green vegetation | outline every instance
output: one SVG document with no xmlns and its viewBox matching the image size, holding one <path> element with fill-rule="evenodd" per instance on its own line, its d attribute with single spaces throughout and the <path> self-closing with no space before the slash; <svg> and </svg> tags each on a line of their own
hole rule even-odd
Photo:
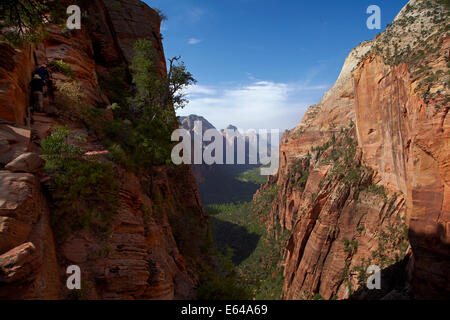
<svg viewBox="0 0 450 320">
<path fill-rule="evenodd" d="M 386 200 L 388 199 L 388 196 L 386 191 L 384 187 L 384 186 L 373 185 L 369 185 L 367 189 L 367 191 L 373 194 L 375 194 L 381 197 Z"/>
<path fill-rule="evenodd" d="M 83 278 L 81 280 L 81 289 L 77 289 L 71 290 L 67 298 L 69 300 L 80 301 L 89 300 L 89 291 L 91 287 L 90 283 Z"/>
<path fill-rule="evenodd" d="M 284 250 L 283 250 L 289 234 L 286 232 L 277 231 L 277 236 L 270 235 L 267 231 L 266 227 L 258 214 L 259 208 L 263 202 L 273 199 L 273 194 L 276 189 L 271 189 L 260 199 L 259 206 L 249 203 L 210 206 L 209 210 L 212 215 L 212 228 L 215 245 L 218 251 L 225 255 L 232 253 L 232 262 L 237 265 L 236 269 L 245 289 L 249 291 L 253 299 L 264 299 L 262 300 L 280 299 L 282 290 L 283 280 L 283 271 L 280 265 Z M 270 205 L 266 202 L 264 206 Z"/>
<path fill-rule="evenodd" d="M 306 186 L 306 184 L 308 180 L 310 172 L 309 171 L 311 155 L 309 153 L 306 157 L 300 160 L 293 165 L 291 171 L 290 176 L 291 174 L 291 179 L 292 187 L 297 190 L 303 192 Z"/>
<path fill-rule="evenodd" d="M 274 201 L 278 193 L 279 189 L 277 185 L 272 185 L 266 188 L 260 189 L 259 193 L 255 200 L 253 204 L 253 210 L 258 214 L 263 216 L 269 213 L 270 211 L 271 205 L 273 201 Z"/>
<path fill-rule="evenodd" d="M 405 256 L 409 246 L 408 235 L 408 228 L 405 220 L 397 216 L 397 221 L 394 223 L 387 226 L 382 230 L 377 238 L 378 240 L 378 249 L 372 253 L 372 260 L 371 262 L 383 268 L 393 264 L 402 260 Z"/>
<path fill-rule="evenodd" d="M 381 198 L 387 204 L 388 214 L 394 209 L 397 195 L 390 195 L 382 185 L 375 185 L 372 179 L 374 171 L 363 164 L 358 155 L 358 147 L 353 128 L 355 124 L 351 123 L 349 127 L 341 130 L 341 132 L 322 145 L 312 149 L 313 157 L 321 164 L 328 164 L 332 166 L 321 183 L 322 186 L 332 180 L 336 182 L 342 187 L 349 188 L 353 195 L 353 199 L 358 200 L 360 192 L 367 192 Z M 351 296 L 354 291 L 351 280 L 354 274 L 357 274 L 360 285 L 364 284 L 367 279 L 366 271 L 368 266 L 374 264 L 383 269 L 403 260 L 409 246 L 406 223 L 398 217 L 397 221 L 381 228 L 377 237 L 378 244 L 377 249 L 373 251 L 371 259 L 364 259 L 355 267 L 353 263 L 354 257 L 358 250 L 358 236 L 364 232 L 364 226 L 358 226 L 356 233 L 352 239 L 342 239 L 343 251 L 347 254 L 344 267 L 341 272 L 341 282 L 348 287 Z M 303 176 L 304 166 L 300 161 L 294 168 L 294 172 Z M 309 300 L 314 298 L 313 293 L 304 292 L 304 297 Z M 318 194 L 314 192 L 311 196 L 313 201 L 317 198 Z"/>
<path fill-rule="evenodd" d="M 351 122 L 348 128 L 343 129 L 337 138 L 334 134 L 331 140 L 323 145 L 312 149 L 312 152 L 315 152 L 320 162 L 324 164 L 329 164 L 333 166 L 329 171 L 326 177 L 321 183 L 322 185 L 331 180 L 337 178 L 341 182 L 347 186 L 363 188 L 362 184 L 363 176 L 370 172 L 369 168 L 360 163 L 357 158 L 357 150 L 358 144 L 351 130 L 354 126 L 354 122 Z"/>
<path fill-rule="evenodd" d="M 383 269 L 401 261 L 405 258 L 409 246 L 408 233 L 408 228 L 405 220 L 400 217 L 397 217 L 396 222 L 388 225 L 381 230 L 377 238 L 378 242 L 378 245 L 376 250 L 372 252 L 372 257 L 368 259 L 363 259 L 359 265 L 353 268 L 352 273 L 358 274 L 358 282 L 360 286 L 365 286 L 368 276 L 366 272 L 367 268 L 371 265 L 376 265 Z"/>
<path fill-rule="evenodd" d="M 251 297 L 250 291 L 243 286 L 243 280 L 239 275 L 231 258 L 233 253 L 229 250 L 225 255 L 217 251 L 214 257 L 215 262 L 214 267 L 204 264 L 202 270 L 200 277 L 203 279 L 197 291 L 198 299 L 203 300 L 210 300 L 214 301 L 223 300 L 249 300 Z"/>
<path fill-rule="evenodd" d="M 303 172 L 300 179 L 299 179 L 293 183 L 293 188 L 297 189 L 298 190 L 303 192 L 306 186 L 306 184 L 308 180 L 309 176 L 309 172 Z"/>
<path fill-rule="evenodd" d="M 128 68 L 126 64 L 122 64 L 113 68 L 109 69 L 108 73 L 101 74 L 98 76 L 99 80 L 99 84 L 102 91 L 109 99 L 111 101 L 116 104 L 117 107 L 113 110 L 115 116 L 122 118 L 127 118 L 127 111 L 125 107 L 128 106 L 128 102 L 132 95 L 132 89 L 129 83 L 131 82 L 131 76 L 129 73 Z"/>
<path fill-rule="evenodd" d="M 77 120 L 81 118 L 82 110 L 86 105 L 84 102 L 85 95 L 82 92 L 81 88 L 81 84 L 77 81 L 56 81 L 57 92 L 55 95 L 55 103 L 58 107 L 58 111 L 60 115 L 68 119 L 73 120 Z"/>
<path fill-rule="evenodd" d="M 199 185 L 199 189 L 202 199 L 203 205 L 247 202 L 251 201 L 254 195 L 261 186 L 263 184 L 267 182 L 267 176 L 260 176 L 260 169 L 253 165 L 234 165 L 232 166 L 213 166 L 208 170 L 199 169 L 203 171 L 204 178 L 201 184 Z"/>
<path fill-rule="evenodd" d="M 55 95 L 55 100 L 54 102 L 57 107 L 57 112 L 60 117 L 72 121 L 77 121 L 84 124 L 98 136 L 102 136 L 105 127 L 107 127 L 109 121 L 106 116 L 106 110 L 90 106 L 85 101 L 86 96 L 82 91 L 80 82 L 74 80 L 69 81 L 56 81 L 56 85 L 57 91 Z"/>
<path fill-rule="evenodd" d="M 150 168 L 154 165 L 169 164 L 172 144 L 171 139 L 171 133 L 177 126 L 177 119 L 173 109 L 183 108 L 187 101 L 183 93 L 183 89 L 196 81 L 181 62 L 177 64 L 179 58 L 169 59 L 169 72 L 167 76 L 160 73 L 154 50 L 150 41 L 144 40 L 138 40 L 134 47 L 135 56 L 131 65 L 133 88 L 126 84 L 127 70 L 125 66 L 119 66 L 108 75 L 101 78 L 100 83 L 114 105 L 113 111 L 115 119 L 107 124 L 104 129 L 104 145 L 114 150 L 114 158 L 129 168 Z"/>
<path fill-rule="evenodd" d="M 349 254 L 354 255 L 357 251 L 358 246 L 358 242 L 354 239 L 350 241 L 351 240 L 345 239 L 343 240 L 344 246 L 344 251 Z"/>
<path fill-rule="evenodd" d="M 0 41 L 5 41 L 14 47 L 20 46 L 26 43 L 38 43 L 45 35 L 43 28 L 46 23 L 61 23 L 65 13 L 65 7 L 60 1 L 54 0 L 5 0 L 0 3 L 0 29 L 7 27 L 8 29 L 0 34 Z"/>
<path fill-rule="evenodd" d="M 240 181 L 244 182 L 248 182 L 261 185 L 267 182 L 267 176 L 262 176 L 260 172 L 261 168 L 255 168 L 246 171 L 238 175 L 237 178 Z"/>
<path fill-rule="evenodd" d="M 170 59 L 170 69 L 167 76 L 161 73 L 152 43 L 146 40 L 138 40 L 134 46 L 135 56 L 129 71 L 127 65 L 120 65 L 99 77 L 100 86 L 112 103 L 108 108 L 114 115 L 114 120 L 108 120 L 106 116 L 106 110 L 89 106 L 84 102 L 85 98 L 80 85 L 77 81 L 57 82 L 56 86 L 58 90 L 55 99 L 60 115 L 75 121 L 81 121 L 101 139 L 104 146 L 111 151 L 112 159 L 130 170 L 136 171 L 143 168 L 150 170 L 152 166 L 170 163 L 170 155 L 172 147 L 171 136 L 173 129 L 177 127 L 177 119 L 173 109 L 183 108 L 187 102 L 183 89 L 195 81 L 182 62 L 178 63 L 179 58 Z M 73 71 L 69 65 L 59 60 L 53 60 L 51 67 L 73 79 Z M 134 86 L 130 85 L 131 80 Z"/>
<path fill-rule="evenodd" d="M 345 282 L 351 293 L 354 289 L 350 282 L 353 273 L 358 275 L 358 283 L 360 287 L 364 287 L 368 278 L 367 269 L 370 265 L 378 265 L 382 270 L 401 261 L 405 258 L 409 246 L 408 233 L 408 228 L 404 219 L 398 216 L 395 222 L 381 228 L 377 237 L 378 244 L 377 249 L 372 252 L 372 257 L 368 259 L 362 259 L 360 263 L 352 268 L 351 267 L 352 258 L 357 251 L 358 244 L 356 240 L 344 240 L 344 249 L 348 256 L 346 260 L 346 264 L 342 271 L 342 281 Z M 365 228 L 358 228 L 358 233 L 362 232 Z M 390 201 L 394 201 L 396 197 L 393 197 Z"/>
<path fill-rule="evenodd" d="M 57 236 L 62 236 L 69 230 L 94 228 L 103 233 L 108 231 L 109 222 L 117 207 L 117 201 L 118 187 L 114 179 L 115 175 L 111 164 L 83 158 L 84 151 L 73 141 L 81 141 L 81 137 L 73 136 L 70 129 L 66 127 L 54 127 L 52 133 L 42 143 L 43 156 L 47 162 L 45 168 L 51 176 L 51 193 L 54 201 L 54 209 L 52 213 L 52 224 L 57 232 Z"/>
<path fill-rule="evenodd" d="M 384 187 L 380 185 L 376 185 L 370 180 L 373 170 L 363 164 L 357 158 L 358 143 L 351 131 L 355 123 L 350 123 L 349 127 L 341 130 L 339 136 L 332 135 L 331 140 L 322 145 L 312 149 L 312 152 L 316 152 L 318 158 L 321 163 L 333 165 L 323 181 L 321 181 L 321 185 L 337 177 L 339 181 L 347 186 L 355 188 L 360 191 L 366 191 L 381 197 L 386 201 L 388 200 L 388 195 Z"/>
<path fill-rule="evenodd" d="M 448 0 L 425 0 L 406 7 L 406 15 L 398 19 L 385 30 L 378 42 L 368 54 L 374 53 L 382 57 L 387 64 L 394 66 L 404 63 L 407 64 L 410 74 L 411 79 L 419 83 L 418 87 L 421 91 L 424 99 L 426 103 L 435 98 L 442 95 L 435 92 L 431 93 L 429 89 L 438 85 L 445 84 L 449 81 L 444 72 L 433 72 L 429 66 L 431 62 L 440 59 L 444 59 L 445 51 L 441 50 L 445 37 L 448 37 L 449 26 L 448 22 L 449 6 Z M 403 46 L 401 39 L 405 36 L 407 32 L 409 37 L 416 33 L 416 40 Z M 418 32 L 414 32 L 409 28 L 414 25 Z M 424 19 L 419 26 L 416 21 Z"/>
<path fill-rule="evenodd" d="M 121 10 L 122 8 L 121 4 L 119 4 L 121 3 L 117 1 L 113 1 L 112 6 L 113 9 L 116 10 Z"/>
<path fill-rule="evenodd" d="M 70 65 L 66 63 L 62 60 L 52 60 L 49 65 L 52 70 L 58 72 L 59 72 L 72 79 L 74 79 L 75 76 L 73 71 Z"/>
</svg>

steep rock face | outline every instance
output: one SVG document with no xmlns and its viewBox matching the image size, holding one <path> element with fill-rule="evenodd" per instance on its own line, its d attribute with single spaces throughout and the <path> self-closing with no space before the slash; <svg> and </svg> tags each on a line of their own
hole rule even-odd
<svg viewBox="0 0 450 320">
<path fill-rule="evenodd" d="M 159 66 L 162 73 L 166 73 L 166 64 L 164 56 L 164 51 L 162 45 L 162 38 L 160 32 L 161 21 L 158 13 L 139 0 L 120 0 L 115 2 L 107 1 L 103 1 L 105 7 L 111 18 L 112 27 L 114 28 L 117 41 L 127 62 L 130 63 L 133 58 L 133 46 L 137 39 L 148 39 L 153 43 L 159 60 Z"/>
<path fill-rule="evenodd" d="M 389 196 L 373 191 L 376 176 L 371 169 L 363 166 L 361 150 L 357 147 L 356 128 L 351 127 L 339 134 L 334 143 L 326 144 L 313 152 L 311 156 L 298 159 L 289 166 L 287 177 L 279 178 L 276 185 L 278 196 L 267 219 L 270 228 L 274 230 L 277 223 L 288 228 L 293 220 L 291 236 L 286 247 L 285 281 L 283 292 L 284 299 L 311 299 L 318 294 L 325 299 L 350 298 L 365 280 L 365 269 L 371 264 L 376 264 L 382 267 L 401 260 L 406 255 L 408 248 L 406 231 L 404 198 L 397 195 Z M 386 290 L 391 284 L 382 283 Z M 274 188 L 270 183 L 263 188 Z"/>
<path fill-rule="evenodd" d="M 179 248 L 183 249 L 189 239 L 174 238 L 175 230 L 179 232 L 168 220 L 179 219 L 179 223 L 187 225 L 189 219 L 198 224 L 198 232 L 191 234 L 192 238 L 199 237 L 201 242 L 203 229 L 197 215 L 202 215 L 200 204 L 196 201 L 189 203 L 196 191 L 194 186 L 184 194 L 175 193 L 171 179 L 167 177 L 165 167 L 155 171 L 157 188 L 165 189 L 169 192 L 161 198 L 150 198 L 141 186 L 142 179 L 120 169 L 119 178 L 121 182 L 119 198 L 120 206 L 113 218 L 110 234 L 106 237 L 98 233 L 86 231 L 72 232 L 58 246 L 58 259 L 62 268 L 61 272 L 70 264 L 79 265 L 83 272 L 83 284 L 82 299 L 187 299 L 195 297 L 196 272 L 191 261 L 185 260 L 192 257 L 187 254 L 183 256 Z M 177 199 L 187 211 L 191 210 L 192 214 L 184 216 L 172 201 Z M 197 250 L 196 240 L 191 240 L 192 250 Z M 189 169 L 181 174 L 184 175 L 190 174 Z M 70 291 L 65 290 L 64 294 L 71 295 Z M 183 181 L 191 183 L 195 181 Z"/>
<path fill-rule="evenodd" d="M 285 132 L 281 140 L 280 149 L 280 168 L 279 172 L 276 176 L 271 178 L 272 183 L 276 182 L 283 190 L 290 179 L 295 179 L 295 175 L 292 175 L 291 168 L 304 158 L 313 147 L 317 147 L 329 141 L 333 134 L 338 134 L 342 128 L 346 128 L 355 117 L 354 108 L 354 97 L 353 86 L 351 78 L 351 72 L 357 65 L 363 56 L 371 49 L 372 45 L 370 42 L 364 42 L 350 53 L 345 62 L 343 68 L 335 85 L 325 94 L 320 103 L 309 108 L 298 126 L 292 130 Z M 293 213 L 297 212 L 300 201 L 301 194 L 293 193 L 287 197 L 293 196 L 286 202 L 280 203 L 276 208 L 279 212 L 279 217 L 282 228 L 292 230 L 295 219 Z M 289 210 L 288 203 L 292 203 Z"/>
<path fill-rule="evenodd" d="M 33 174 L 19 173 L 11 173 L 4 171 L 0 171 L 0 193 L 2 197 L 0 201 L 0 295 L 1 299 L 59 299 L 59 286 L 58 265 L 56 260 L 55 249 L 52 232 L 50 226 L 50 215 L 46 200 L 42 193 L 38 179 Z"/>
<path fill-rule="evenodd" d="M 100 89 L 96 72 L 96 63 L 93 58 L 93 51 L 92 44 L 89 38 L 88 34 L 82 32 L 62 31 L 56 26 L 50 26 L 47 28 L 48 36 L 38 46 L 35 52 L 38 64 L 48 64 L 56 60 L 61 60 L 65 63 L 71 66 L 75 77 L 80 85 L 80 90 L 83 94 L 87 103 L 96 106 L 96 105 L 103 106 L 107 103 L 107 99 Z M 60 72 L 53 72 L 52 79 L 56 84 L 61 83 L 61 84 L 71 80 L 68 76 Z"/>
<path fill-rule="evenodd" d="M 31 137 L 31 132 L 25 127 L 16 125 L 13 123 L 0 120 L 0 165 L 4 166 L 12 161 L 22 154 L 28 151 L 30 147 Z"/>
<path fill-rule="evenodd" d="M 278 225 L 293 232 L 287 246 L 284 293 L 286 299 L 304 299 L 319 294 L 325 298 L 391 298 L 395 296 L 423 298 L 443 298 L 449 296 L 448 195 L 449 130 L 448 125 L 448 73 L 441 71 L 448 69 L 449 54 L 448 33 L 444 28 L 448 17 L 445 5 L 436 1 L 413 0 L 401 11 L 392 25 L 372 41 L 363 43 L 350 54 L 334 87 L 326 93 L 319 104 L 310 108 L 297 128 L 285 133 L 282 140 L 280 170 L 263 189 L 277 188 L 278 194 L 270 213 L 266 218 L 269 229 L 275 230 Z M 364 291 L 364 268 L 371 262 L 383 268 L 383 290 L 377 293 Z M 354 140 L 356 156 L 346 160 L 342 156 L 340 141 L 346 136 Z M 409 239 L 413 250 L 408 250 L 403 231 L 405 217 L 408 223 Z M 396 283 L 395 277 L 403 279 Z"/>
<path fill-rule="evenodd" d="M 166 73 L 166 64 L 164 50 L 162 44 L 162 37 L 160 33 L 161 20 L 158 13 L 139 0 L 133 0 L 105 1 L 101 0 L 89 1 L 82 0 L 81 4 L 87 11 L 89 15 L 88 23 L 90 30 L 90 34 L 97 63 L 103 66 L 112 66 L 125 62 L 129 64 L 133 58 L 133 46 L 138 39 L 145 39 L 150 40 L 153 44 L 157 60 L 157 64 L 162 75 Z"/>
<path fill-rule="evenodd" d="M 421 97 L 414 93 L 414 82 L 410 81 L 407 65 L 403 64 L 393 68 L 387 68 L 379 57 L 370 57 L 365 60 L 355 74 L 356 109 L 358 130 L 365 162 L 377 170 L 384 185 L 393 190 L 398 190 L 406 195 L 410 236 L 414 254 L 414 265 L 413 284 L 419 297 L 438 297 L 449 290 L 450 233 L 449 224 L 450 219 L 449 196 L 450 159 L 449 155 L 450 125 L 447 115 L 449 110 L 449 106 L 439 109 L 435 107 L 443 101 L 424 102 Z M 442 50 L 448 50 L 450 39 L 446 38 Z M 438 67 L 446 62 L 435 61 Z"/>
<path fill-rule="evenodd" d="M 115 165 L 116 178 L 119 188 L 117 212 L 113 215 L 109 232 L 104 234 L 96 230 L 71 230 L 61 236 L 57 225 L 50 223 L 54 208 L 46 174 L 40 169 L 35 174 L 13 173 L 5 169 L 1 170 L 0 239 L 0 294 L 1 298 L 34 299 L 79 298 L 88 299 L 191 299 L 196 297 L 195 289 L 199 276 L 199 266 L 208 254 L 203 248 L 208 235 L 208 218 L 202 207 L 196 182 L 190 167 L 169 168 L 164 166 L 153 168 L 150 173 L 137 175 Z M 157 12 L 137 0 L 118 1 L 123 8 L 119 10 L 108 1 L 79 1 L 83 11 L 88 13 L 87 27 L 81 31 L 64 31 L 55 26 L 48 26 L 48 36 L 37 47 L 35 52 L 37 63 L 49 63 L 54 60 L 63 60 L 73 71 L 75 79 L 80 86 L 83 102 L 90 106 L 104 108 L 110 103 L 99 85 L 97 73 L 107 72 L 119 65 L 128 65 L 132 58 L 132 48 L 136 39 L 145 38 L 153 42 L 159 62 L 156 66 L 163 74 L 166 70 L 159 30 L 160 21 Z M 70 120 L 66 117 L 51 117 L 46 114 L 34 114 L 31 128 L 23 128 L 8 121 L 0 125 L 0 155 L 2 167 L 28 151 L 39 153 L 42 140 L 51 132 L 52 127 L 66 125 L 77 135 L 84 138 L 83 147 L 93 156 L 104 162 L 110 161 L 97 136 L 80 122 Z M 75 293 L 66 288 L 66 267 L 76 264 L 82 269 L 82 291 Z M 64 83 L 72 79 L 54 69 L 52 81 Z M 35 66 L 31 58 L 23 67 L 26 74 L 31 74 Z M 27 86 L 21 86 L 16 94 L 21 97 L 29 97 Z M 59 103 L 53 107 L 52 113 L 64 111 L 69 106 Z M 9 92 L 0 92 L 0 99 L 10 102 Z M 16 50 L 9 50 L 7 58 L 12 60 Z M 16 218 L 18 209 L 27 219 Z M 10 70 L 7 76 L 14 77 L 18 71 Z M 54 243 L 52 234 L 59 234 Z"/>
<path fill-rule="evenodd" d="M 15 49 L 4 43 L 0 43 L 0 55 L 2 58 L 0 61 L 0 119 L 2 119 L 20 124 L 25 124 L 26 113 L 29 102 L 29 83 L 31 80 L 31 75 L 29 71 L 34 64 L 31 45 L 21 49 Z"/>
</svg>

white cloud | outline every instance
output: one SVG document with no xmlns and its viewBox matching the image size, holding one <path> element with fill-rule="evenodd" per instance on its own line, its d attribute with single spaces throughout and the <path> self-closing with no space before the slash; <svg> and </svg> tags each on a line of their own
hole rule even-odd
<svg viewBox="0 0 450 320">
<path fill-rule="evenodd" d="M 195 38 L 191 38 L 188 40 L 188 44 L 193 45 L 195 45 L 202 42 L 202 40 Z"/>
<path fill-rule="evenodd" d="M 329 86 L 325 85 L 315 86 L 308 86 L 296 83 L 279 83 L 268 81 L 254 81 L 249 84 L 231 87 L 216 87 L 197 85 L 191 86 L 187 91 L 190 102 L 185 109 L 179 111 L 179 115 L 197 114 L 203 116 L 220 130 L 231 124 L 243 129 L 290 129 L 296 126 L 300 121 L 308 106 L 317 102 Z"/>
<path fill-rule="evenodd" d="M 214 89 L 206 86 L 198 85 L 192 85 L 194 86 L 190 86 L 187 93 L 192 97 L 199 95 L 211 95 L 216 94 L 217 91 Z"/>
</svg>

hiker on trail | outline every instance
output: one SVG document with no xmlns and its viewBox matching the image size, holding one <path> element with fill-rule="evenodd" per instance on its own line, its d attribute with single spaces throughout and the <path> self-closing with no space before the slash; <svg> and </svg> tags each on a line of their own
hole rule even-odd
<svg viewBox="0 0 450 320">
<path fill-rule="evenodd" d="M 53 91 L 53 83 L 50 77 L 50 75 L 47 68 L 47 65 L 43 64 L 45 65 L 41 65 L 35 70 L 34 74 L 35 74 L 39 75 L 41 79 L 45 82 L 47 90 L 46 91 L 46 92 L 49 96 L 51 101 L 53 101 L 54 96 Z M 43 95 L 46 96 L 46 94 Z"/>
<path fill-rule="evenodd" d="M 33 102 L 33 111 L 36 112 L 44 112 L 43 103 L 43 93 L 45 84 L 41 77 L 37 74 L 35 74 L 30 84 L 32 94 Z"/>
<path fill-rule="evenodd" d="M 46 81 L 50 76 L 48 71 L 46 67 L 46 65 L 41 65 L 36 69 L 34 73 L 40 76 L 40 78 L 44 81 Z"/>
</svg>

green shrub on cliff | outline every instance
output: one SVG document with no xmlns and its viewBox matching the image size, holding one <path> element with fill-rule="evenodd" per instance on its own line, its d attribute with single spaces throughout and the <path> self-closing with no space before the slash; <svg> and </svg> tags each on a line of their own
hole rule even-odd
<svg viewBox="0 0 450 320">
<path fill-rule="evenodd" d="M 88 106 L 84 102 L 85 95 L 82 91 L 81 84 L 77 81 L 56 81 L 56 86 L 57 90 L 55 96 L 55 101 L 59 115 L 63 117 L 74 121 L 82 119 L 82 110 Z"/>
<path fill-rule="evenodd" d="M 46 161 L 45 168 L 52 178 L 50 189 L 54 205 L 52 212 L 52 223 L 59 237 L 70 230 L 83 228 L 87 229 L 94 228 L 103 232 L 107 231 L 109 221 L 117 206 L 118 185 L 115 181 L 115 174 L 111 164 L 84 158 L 84 151 L 73 142 L 80 138 L 72 135 L 71 130 L 66 127 L 54 127 L 52 133 L 42 143 L 43 156 Z"/>
<path fill-rule="evenodd" d="M 46 138 L 42 143 L 42 150 L 46 163 L 45 168 L 50 171 L 56 171 L 60 168 L 64 166 L 64 163 L 70 160 L 79 159 L 83 156 L 83 150 L 78 146 L 72 143 L 69 143 L 69 138 L 71 134 L 71 130 L 67 127 L 54 127 L 51 135 Z"/>
<path fill-rule="evenodd" d="M 134 58 L 130 68 L 133 86 L 126 84 L 127 72 L 126 66 L 120 66 L 112 70 L 109 75 L 102 77 L 100 83 L 112 102 L 118 104 L 121 108 L 114 108 L 115 120 L 110 122 L 105 129 L 105 144 L 109 147 L 113 147 L 122 155 L 127 155 L 129 161 L 122 160 L 137 168 L 149 168 L 154 165 L 169 164 L 172 146 L 171 137 L 172 131 L 178 127 L 178 123 L 174 109 L 182 108 L 186 103 L 184 92 L 185 87 L 196 82 L 179 58 L 169 59 L 169 70 L 167 75 L 162 72 L 159 67 L 159 60 L 156 56 L 152 43 L 147 40 L 138 40 L 134 47 Z"/>
<path fill-rule="evenodd" d="M 73 69 L 71 68 L 70 64 L 65 63 L 63 60 L 54 60 L 50 62 L 50 68 L 54 71 L 59 72 L 63 74 L 69 78 L 74 79 L 75 76 L 74 73 Z"/>
<path fill-rule="evenodd" d="M 381 196 L 384 200 L 388 200 L 388 195 L 384 186 L 380 185 L 369 185 L 367 189 L 368 192 Z"/>
</svg>

